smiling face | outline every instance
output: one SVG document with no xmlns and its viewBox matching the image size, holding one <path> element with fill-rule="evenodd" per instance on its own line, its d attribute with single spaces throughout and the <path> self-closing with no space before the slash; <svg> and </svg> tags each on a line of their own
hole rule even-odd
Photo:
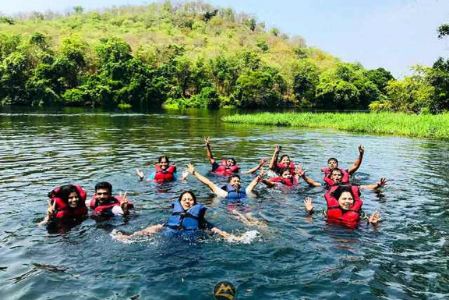
<svg viewBox="0 0 449 300">
<path fill-rule="evenodd" d="M 335 182 L 333 183 L 340 183 L 342 180 L 342 175 L 343 177 L 341 170 L 337 169 L 333 169 L 335 170 L 332 170 L 330 178 Z"/>
<path fill-rule="evenodd" d="M 239 177 L 235 176 L 234 176 L 230 178 L 229 183 L 231 185 L 237 190 L 240 189 L 241 185 L 241 181 Z"/>
<path fill-rule="evenodd" d="M 159 164 L 162 170 L 164 170 L 168 169 L 169 164 L 168 160 L 164 157 L 162 157 L 159 162 Z"/>
<path fill-rule="evenodd" d="M 96 199 L 100 205 L 108 203 L 108 202 L 112 195 L 110 189 L 100 188 L 95 191 L 95 195 Z"/>
<path fill-rule="evenodd" d="M 68 203 L 69 207 L 74 208 L 76 208 L 78 205 L 80 199 L 79 198 L 76 192 L 71 192 L 68 197 Z"/>
<path fill-rule="evenodd" d="M 353 197 L 350 192 L 344 191 L 340 196 L 338 200 L 340 207 L 346 210 L 349 210 L 352 206 L 354 204 L 354 200 Z"/>
<path fill-rule="evenodd" d="M 283 155 L 280 160 L 280 163 L 284 165 L 285 166 L 289 166 L 290 162 L 291 162 L 289 156 L 287 155 Z"/>
<path fill-rule="evenodd" d="M 331 170 L 332 170 L 338 167 L 338 163 L 337 160 L 333 159 L 329 159 L 328 162 L 328 169 Z"/>
<path fill-rule="evenodd" d="M 189 209 L 195 205 L 195 201 L 193 197 L 190 193 L 184 193 L 181 198 L 180 201 L 181 205 L 184 210 L 188 210 Z"/>
</svg>

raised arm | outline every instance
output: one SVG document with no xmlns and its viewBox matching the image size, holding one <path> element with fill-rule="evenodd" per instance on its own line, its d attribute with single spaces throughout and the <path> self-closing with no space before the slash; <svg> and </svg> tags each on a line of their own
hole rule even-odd
<svg viewBox="0 0 449 300">
<path fill-rule="evenodd" d="M 362 145 L 359 145 L 358 149 L 359 153 L 359 154 L 358 158 L 357 158 L 352 166 L 348 169 L 348 173 L 351 175 L 358 170 L 362 162 L 364 153 L 364 149 Z"/>
<path fill-rule="evenodd" d="M 307 176 L 306 177 L 306 172 L 301 168 L 303 167 L 298 167 L 297 169 L 296 167 L 296 172 L 295 176 L 297 176 L 299 182 L 299 177 L 300 177 L 308 184 L 313 187 L 318 187 L 323 185 L 319 182 L 318 182 Z"/>
<path fill-rule="evenodd" d="M 387 182 L 386 178 L 381 178 L 378 182 L 374 184 L 364 185 L 360 185 L 359 187 L 360 189 L 371 190 L 375 190 L 386 186 Z"/>
<path fill-rule="evenodd" d="M 211 150 L 210 143 L 210 137 L 206 137 L 205 140 L 206 151 L 207 157 L 210 163 L 210 164 L 214 164 L 215 160 L 213 157 Z"/>
<path fill-rule="evenodd" d="M 254 173 L 264 166 L 267 161 L 268 160 L 264 158 L 262 159 L 261 160 L 258 165 L 251 169 L 247 171 L 242 172 L 242 173 L 246 173 L 253 174 Z"/>
<path fill-rule="evenodd" d="M 276 144 L 275 147 L 275 149 L 269 165 L 269 170 L 270 170 L 274 171 L 276 166 L 279 154 L 281 148 L 280 146 Z"/>
<path fill-rule="evenodd" d="M 193 175 L 195 177 L 201 182 L 208 186 L 216 195 L 221 197 L 225 197 L 227 196 L 227 192 L 223 190 L 216 185 L 214 183 L 204 176 L 195 171 L 195 169 L 193 165 L 189 163 L 187 166 L 186 171 Z"/>
<path fill-rule="evenodd" d="M 265 174 L 263 168 L 260 174 L 261 175 L 256 176 L 246 188 L 246 193 L 248 194 L 252 193 L 252 192 L 257 185 L 263 178 L 263 177 Z"/>
</svg>

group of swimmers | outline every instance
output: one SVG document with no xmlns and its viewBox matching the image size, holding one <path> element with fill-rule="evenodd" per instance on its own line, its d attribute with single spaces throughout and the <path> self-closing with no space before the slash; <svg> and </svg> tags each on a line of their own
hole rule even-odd
<svg viewBox="0 0 449 300">
<path fill-rule="evenodd" d="M 285 186 L 289 187 L 297 185 L 302 179 L 312 187 L 325 186 L 325 192 L 324 197 L 327 204 L 327 211 L 326 216 L 328 221 L 350 227 L 355 227 L 364 219 L 375 226 L 380 221 L 380 214 L 376 211 L 370 217 L 362 211 L 363 202 L 360 198 L 360 190 L 366 189 L 373 190 L 386 186 L 386 179 L 382 177 L 378 183 L 367 185 L 354 185 L 350 183 L 351 177 L 359 168 L 363 160 L 364 150 L 363 146 L 358 147 L 359 155 L 352 166 L 348 169 L 339 168 L 338 159 L 330 158 L 326 167 L 321 169 L 324 174 L 323 183 L 313 180 L 300 165 L 296 166 L 289 156 L 285 154 L 280 156 L 281 147 L 276 145 L 266 173 L 263 169 L 268 160 L 262 159 L 255 167 L 242 173 L 253 174 L 260 170 L 247 187 L 243 186 L 239 175 L 240 167 L 234 158 L 221 159 L 219 162 L 213 157 L 210 138 L 205 138 L 206 154 L 212 168 L 211 172 L 215 174 L 228 177 L 226 185 L 221 187 L 196 171 L 194 165 L 189 163 L 179 179 L 175 165 L 171 165 L 168 156 L 160 156 L 154 170 L 146 179 L 160 183 L 186 179 L 190 174 L 204 184 L 208 186 L 213 193 L 231 203 L 238 204 L 246 197 L 253 194 L 254 189 L 260 182 L 269 187 Z M 113 196 L 111 183 L 101 182 L 95 185 L 93 198 L 87 199 L 87 192 L 80 185 L 63 185 L 52 190 L 49 194 L 49 200 L 46 218 L 38 224 L 50 226 L 62 222 L 70 222 L 79 223 L 88 216 L 88 208 L 92 209 L 92 215 L 104 218 L 116 215 L 127 215 L 134 205 L 127 198 L 126 191 L 123 195 Z M 129 235 L 117 232 L 117 238 L 122 239 L 152 235 L 163 230 L 172 233 L 195 232 L 199 230 L 205 230 L 225 238 L 239 238 L 219 229 L 205 219 L 206 206 L 198 203 L 195 194 L 191 191 L 183 191 L 176 201 L 172 205 L 172 213 L 166 223 L 154 225 Z M 250 225 L 261 225 L 249 213 L 243 214 L 234 208 L 232 211 L 239 219 Z M 312 199 L 308 196 L 304 201 L 306 213 L 311 215 L 315 212 Z M 140 169 L 136 169 L 136 173 L 141 181 L 146 177 Z"/>
</svg>

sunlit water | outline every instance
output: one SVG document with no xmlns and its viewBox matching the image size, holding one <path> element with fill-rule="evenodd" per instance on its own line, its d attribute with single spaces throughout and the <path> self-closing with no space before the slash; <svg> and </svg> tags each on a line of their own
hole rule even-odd
<svg viewBox="0 0 449 300">
<path fill-rule="evenodd" d="M 222 279 L 234 282 L 238 299 L 443 299 L 449 296 L 448 245 L 449 213 L 448 197 L 449 142 L 358 134 L 325 130 L 307 130 L 271 127 L 222 124 L 219 114 L 196 111 L 165 113 L 110 113 L 89 111 L 43 112 L 4 111 L 0 112 L 0 194 L 2 199 L 0 209 L 0 299 L 144 299 L 212 299 L 213 286 Z M 321 179 L 320 169 L 331 155 L 339 158 L 341 167 L 349 167 L 357 156 L 357 145 L 364 144 L 366 152 L 362 166 L 354 178 L 358 184 L 374 183 L 381 177 L 388 177 L 388 186 L 382 193 L 364 192 L 362 196 L 365 212 L 380 211 L 383 221 L 376 230 L 364 224 L 354 231 L 330 225 L 318 214 L 311 219 L 304 213 L 303 200 L 307 196 L 314 198 L 316 210 L 325 208 L 322 188 L 308 188 L 304 182 L 294 189 L 268 189 L 260 185 L 256 188 L 259 197 L 247 200 L 246 209 L 268 224 L 266 229 L 241 224 L 207 188 L 191 176 L 186 182 L 162 185 L 138 181 L 134 169 L 142 167 L 147 175 L 159 155 L 168 154 L 181 171 L 188 162 L 194 163 L 200 173 L 206 174 L 215 182 L 224 183 L 224 179 L 210 174 L 203 141 L 204 136 L 211 136 L 214 157 L 234 156 L 245 171 L 255 166 L 261 157 L 271 158 L 275 142 L 284 145 L 283 151 L 307 169 L 312 178 Z M 136 206 L 135 212 L 127 221 L 120 217 L 102 222 L 89 219 L 65 234 L 48 233 L 45 228 L 35 226 L 45 215 L 48 190 L 59 185 L 72 182 L 81 184 L 92 197 L 94 183 L 106 180 L 113 184 L 115 193 L 126 190 Z M 110 236 L 113 230 L 131 232 L 166 221 L 170 213 L 167 207 L 184 189 L 192 189 L 208 208 L 207 219 L 221 229 L 239 234 L 250 233 L 249 243 L 236 243 L 207 235 L 194 242 L 157 236 L 123 244 Z M 252 175 L 243 175 L 243 181 L 249 183 Z"/>
</svg>

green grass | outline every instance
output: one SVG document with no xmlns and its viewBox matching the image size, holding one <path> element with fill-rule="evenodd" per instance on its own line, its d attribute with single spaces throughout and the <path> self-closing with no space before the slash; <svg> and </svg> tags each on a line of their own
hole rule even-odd
<svg viewBox="0 0 449 300">
<path fill-rule="evenodd" d="M 449 114 L 433 115 L 411 115 L 399 113 L 258 113 L 260 114 L 240 115 L 236 115 L 224 117 L 222 121 L 234 123 L 285 126 L 311 128 L 325 128 L 358 132 L 364 132 L 374 134 L 389 134 L 393 135 L 420 138 L 449 139 Z"/>
</svg>

